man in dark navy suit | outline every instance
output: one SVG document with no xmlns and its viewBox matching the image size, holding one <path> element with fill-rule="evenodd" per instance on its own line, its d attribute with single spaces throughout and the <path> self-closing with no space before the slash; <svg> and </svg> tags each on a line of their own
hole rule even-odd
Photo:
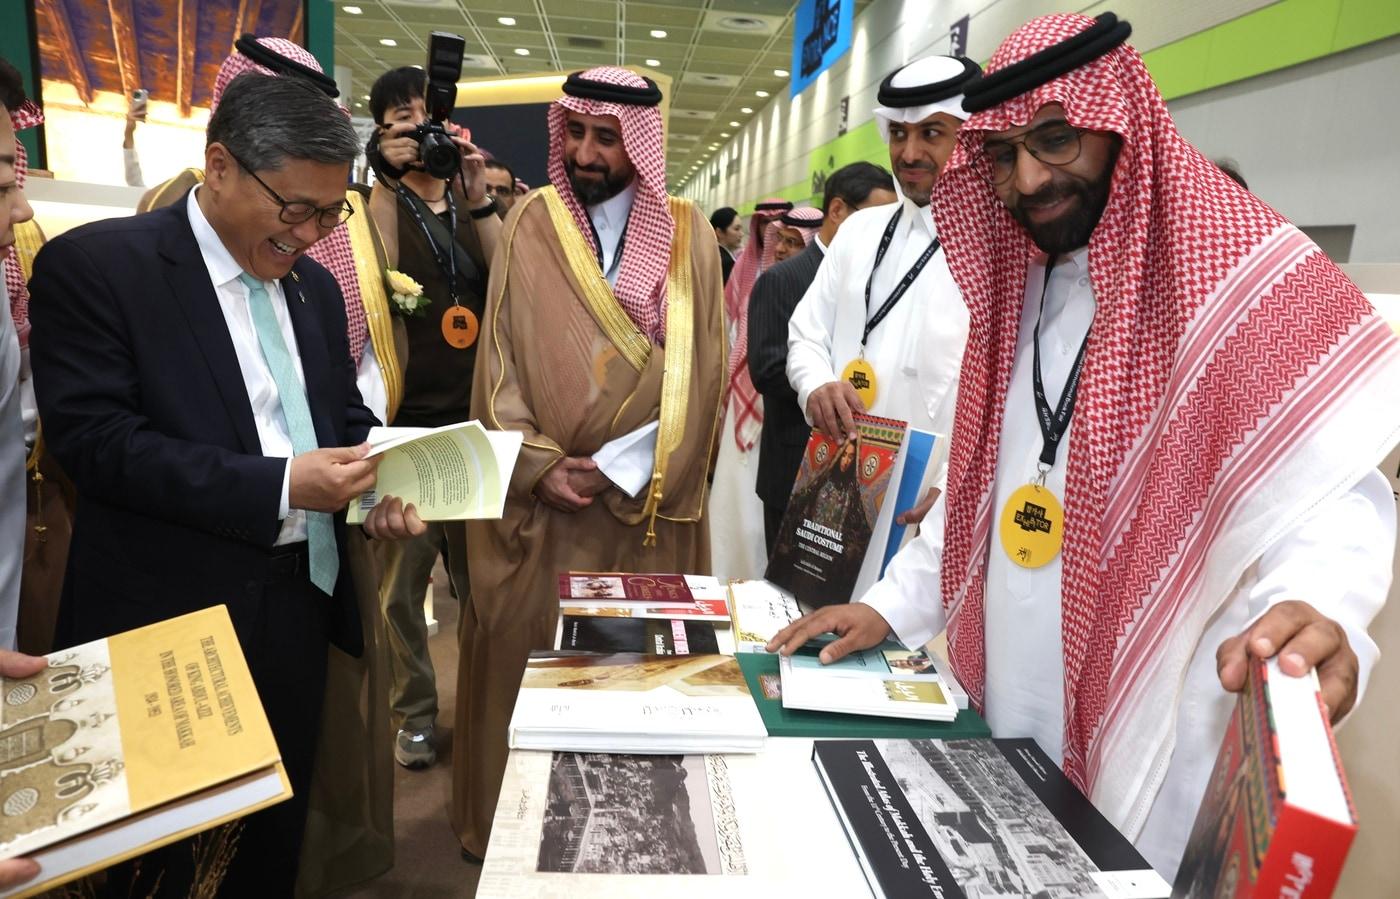
<svg viewBox="0 0 1400 899">
<path fill-rule="evenodd" d="M 750 294 L 748 360 L 752 381 L 765 400 L 756 491 L 764 504 L 765 534 L 770 555 L 811 430 L 786 373 L 789 322 L 794 310 L 812 283 L 826 251 L 845 218 L 856 209 L 895 202 L 892 175 L 880 166 L 860 161 L 837 170 L 827 179 L 823 200 L 823 228 L 803 252 L 769 269 L 760 276 Z"/>
<path fill-rule="evenodd" d="M 45 439 L 76 485 L 79 497 L 58 625 L 58 645 L 84 642 L 216 604 L 228 606 L 296 796 L 247 819 L 221 894 L 279 896 L 292 894 L 322 704 L 328 643 L 359 655 L 363 639 L 344 552 L 344 507 L 374 483 L 376 464 L 363 441 L 376 421 L 356 390 L 342 297 L 335 280 L 304 252 L 346 218 L 345 185 L 360 143 L 344 112 L 317 88 L 298 79 L 247 74 L 230 84 L 208 126 L 204 182 L 180 202 L 150 214 L 92 223 L 52 240 L 37 257 L 32 282 L 32 362 Z M 147 895 L 149 871 L 161 873 L 160 895 L 185 895 L 191 881 L 188 844 L 178 844 L 140 871 L 144 883 L 132 894 Z M 398 538 L 424 530 L 413 509 L 386 497 L 363 526 L 371 537 Z"/>
</svg>

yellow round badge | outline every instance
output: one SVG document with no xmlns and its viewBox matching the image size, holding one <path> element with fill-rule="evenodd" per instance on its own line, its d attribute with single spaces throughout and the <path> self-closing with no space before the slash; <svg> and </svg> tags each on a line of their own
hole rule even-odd
<svg viewBox="0 0 1400 899">
<path fill-rule="evenodd" d="M 877 379 L 872 365 L 862 357 L 853 360 L 843 369 L 842 378 L 853 386 L 867 410 L 872 408 L 876 400 L 878 388 Z"/>
<path fill-rule="evenodd" d="M 1003 548 L 1012 562 L 1024 568 L 1038 568 L 1052 561 L 1060 553 L 1063 537 L 1063 508 L 1054 494 L 1043 486 L 1028 484 L 1016 490 L 1008 500 L 1001 514 L 999 527 Z"/>
</svg>

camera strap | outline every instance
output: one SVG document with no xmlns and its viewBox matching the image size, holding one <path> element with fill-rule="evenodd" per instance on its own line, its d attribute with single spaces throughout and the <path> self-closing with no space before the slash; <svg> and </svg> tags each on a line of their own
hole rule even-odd
<svg viewBox="0 0 1400 899">
<path fill-rule="evenodd" d="M 422 198 L 399 182 L 395 191 L 402 203 L 415 220 L 426 239 L 440 269 L 447 278 L 454 305 L 463 295 L 458 289 L 458 275 L 460 272 L 463 286 L 484 297 L 484 284 L 480 269 L 456 239 L 457 216 L 455 199 L 449 185 L 445 195 L 449 210 L 450 229 Z"/>
</svg>

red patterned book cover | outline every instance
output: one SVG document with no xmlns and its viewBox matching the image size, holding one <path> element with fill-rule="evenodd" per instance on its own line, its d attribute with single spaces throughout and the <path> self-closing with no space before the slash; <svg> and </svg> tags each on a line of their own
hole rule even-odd
<svg viewBox="0 0 1400 899">
<path fill-rule="evenodd" d="M 903 421 L 855 415 L 858 437 L 839 442 L 813 429 L 764 578 L 793 594 L 797 599 L 815 606 L 850 602 L 891 477 L 907 425 Z"/>
<path fill-rule="evenodd" d="M 1173 899 L 1245 899 L 1250 896 L 1277 899 L 1324 899 L 1331 896 L 1356 831 L 1355 812 L 1315 673 L 1297 679 L 1281 673 L 1276 661 L 1255 662 L 1227 730 L 1174 885 Z"/>
<path fill-rule="evenodd" d="M 627 606 L 632 605 L 694 605 L 695 596 L 685 575 L 675 574 L 570 571 L 558 575 L 558 591 L 561 605 Z"/>
</svg>

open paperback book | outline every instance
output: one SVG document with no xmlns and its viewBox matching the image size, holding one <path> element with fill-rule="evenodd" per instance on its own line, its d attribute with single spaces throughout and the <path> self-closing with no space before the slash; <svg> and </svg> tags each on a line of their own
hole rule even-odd
<svg viewBox="0 0 1400 899">
<path fill-rule="evenodd" d="M 628 653 L 555 652 L 531 652 L 516 701 L 508 732 L 510 748 L 649 753 L 754 752 L 762 750 L 767 734 L 743 675 L 732 655 L 647 655 Z"/>
<path fill-rule="evenodd" d="M 937 721 L 953 721 L 959 709 L 955 693 L 951 690 L 926 650 L 909 651 L 895 644 L 854 652 L 829 665 L 821 664 L 819 653 L 828 640 L 804 645 L 791 656 L 780 657 L 782 703 L 785 708 Z"/>
<path fill-rule="evenodd" d="M 488 430 L 475 420 L 436 428 L 373 427 L 367 437 L 371 447 L 369 457 L 381 456 L 375 486 L 347 507 L 347 524 L 361 524 L 382 496 L 394 496 L 414 505 L 421 520 L 430 521 L 501 518 L 509 484 L 522 442 L 522 432 Z"/>
<path fill-rule="evenodd" d="M 869 895 L 836 816 L 810 763 L 812 741 L 803 739 L 773 739 L 763 753 L 740 755 L 625 755 L 594 753 L 512 751 L 508 761 L 476 895 L 496 899 L 563 899 L 567 897 L 605 896 L 611 899 L 774 899 L 787 896 L 858 897 Z"/>
<path fill-rule="evenodd" d="M 1245 689 L 1239 697 L 1176 877 L 1173 896 L 1188 899 L 1244 899 L 1248 897 L 1302 897 L 1324 899 L 1332 894 L 1357 829 L 1355 812 L 1314 671 L 1301 678 L 1284 675 L 1273 658 L 1267 662 L 1254 661 Z"/>
<path fill-rule="evenodd" d="M 1130 842 L 1107 821 L 1033 742 L 1027 739 L 915 740 L 818 741 L 812 759 L 846 830 L 873 893 L 881 899 L 902 899 L 1001 896 L 1101 899 L 1166 899 L 1171 887 L 1141 857 Z"/>
<path fill-rule="evenodd" d="M 49 667 L 29 678 L 0 678 L 0 746 L 5 747 L 0 762 L 0 858 L 31 856 L 42 866 L 38 880 L 0 893 L 30 895 L 289 798 L 291 793 L 275 743 L 225 607 L 218 606 L 48 655 Z"/>
</svg>

